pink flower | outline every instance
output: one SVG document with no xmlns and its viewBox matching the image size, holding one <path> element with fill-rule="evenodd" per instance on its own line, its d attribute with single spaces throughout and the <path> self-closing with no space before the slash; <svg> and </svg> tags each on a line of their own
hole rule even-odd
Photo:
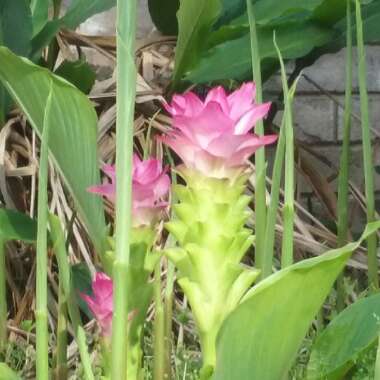
<svg viewBox="0 0 380 380">
<path fill-rule="evenodd" d="M 103 336 L 107 337 L 111 337 L 112 331 L 113 305 L 113 281 L 105 273 L 97 272 L 92 283 L 92 289 L 93 295 L 91 296 L 85 294 L 81 294 L 81 298 L 85 301 L 101 328 Z M 130 320 L 137 314 L 136 310 L 131 310 L 128 315 L 128 319 Z"/>
<path fill-rule="evenodd" d="M 164 104 L 165 108 L 172 116 L 173 130 L 166 136 L 161 137 L 162 141 L 172 148 L 180 157 L 186 166 L 197 170 L 208 176 L 220 178 L 228 177 L 238 169 L 245 167 L 247 159 L 259 148 L 265 145 L 273 143 L 277 139 L 277 135 L 259 136 L 249 132 L 256 123 L 268 114 L 270 107 L 270 103 L 260 104 L 254 104 L 255 85 L 251 82 L 242 85 L 238 90 L 228 95 L 222 87 L 217 87 L 211 90 L 204 101 L 192 92 L 174 96 L 171 104 Z"/>
<path fill-rule="evenodd" d="M 92 283 L 92 288 L 93 294 L 92 296 L 81 294 L 82 299 L 86 302 L 101 328 L 103 335 L 109 337 L 111 336 L 112 328 L 113 304 L 113 284 L 112 280 L 105 273 L 98 272 L 95 277 Z"/>
<path fill-rule="evenodd" d="M 162 165 L 161 161 L 152 158 L 147 160 L 141 160 L 135 153 L 133 157 L 132 182 L 132 210 L 133 218 L 132 223 L 134 227 L 150 225 L 157 219 L 167 205 L 162 199 L 166 197 L 170 188 L 170 179 Z M 110 178 L 111 182 L 102 185 L 94 186 L 88 189 L 90 192 L 100 194 L 115 202 L 116 190 L 116 178 L 115 167 L 111 165 L 104 165 L 103 170 L 106 175 Z"/>
</svg>

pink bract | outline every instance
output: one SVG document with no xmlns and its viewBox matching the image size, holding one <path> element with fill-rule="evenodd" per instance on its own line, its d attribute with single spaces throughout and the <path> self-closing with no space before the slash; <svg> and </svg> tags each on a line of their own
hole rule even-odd
<svg viewBox="0 0 380 380">
<path fill-rule="evenodd" d="M 244 168 L 247 160 L 258 148 L 273 143 L 277 140 L 277 135 L 259 136 L 250 132 L 257 122 L 268 115 L 271 103 L 259 104 L 254 103 L 255 91 L 255 85 L 251 82 L 244 84 L 237 90 L 228 95 L 222 87 L 218 87 L 211 89 L 203 102 L 194 92 L 189 92 L 183 95 L 175 95 L 171 103 L 163 105 L 172 116 L 172 122 L 173 130 L 160 139 L 178 154 L 186 166 L 199 171 L 208 176 L 220 178 L 228 177 L 239 169 Z"/>
<path fill-rule="evenodd" d="M 162 201 L 168 194 L 170 187 L 170 180 L 166 169 L 163 169 L 161 161 L 152 158 L 145 160 L 141 160 L 135 153 L 133 157 L 132 182 L 132 223 L 133 227 L 145 226 L 150 225 L 157 219 L 165 207 L 167 207 L 167 203 Z M 111 182 L 102 185 L 94 186 L 88 189 L 91 192 L 103 195 L 113 202 L 115 202 L 116 190 L 116 178 L 115 167 L 111 165 L 104 165 L 103 170 L 106 175 L 110 178 Z"/>
<path fill-rule="evenodd" d="M 112 328 L 113 304 L 113 283 L 111 279 L 105 273 L 98 272 L 95 277 L 92 283 L 92 288 L 93 294 L 92 296 L 81 294 L 82 299 L 86 302 L 101 328 L 103 335 L 108 337 L 111 336 Z"/>
</svg>

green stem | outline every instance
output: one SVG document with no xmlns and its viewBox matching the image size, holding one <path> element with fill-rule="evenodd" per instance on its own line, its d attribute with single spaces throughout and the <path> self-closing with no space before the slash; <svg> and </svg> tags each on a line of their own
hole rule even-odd
<svg viewBox="0 0 380 380">
<path fill-rule="evenodd" d="M 4 353 L 6 347 L 7 337 L 7 308 L 6 287 L 6 267 L 5 254 L 6 250 L 5 249 L 5 240 L 2 238 L 0 238 L 0 354 Z"/>
<path fill-rule="evenodd" d="M 154 290 L 155 300 L 155 313 L 154 336 L 154 373 L 153 380 L 160 380 L 164 379 L 165 365 L 165 329 L 164 312 L 164 308 L 161 295 L 161 269 L 160 271 L 161 264 L 159 260 L 155 268 Z"/>
<path fill-rule="evenodd" d="M 117 0 L 117 95 L 116 156 L 116 176 L 117 180 L 116 193 L 116 249 L 114 267 L 114 306 L 112 340 L 112 380 L 125 380 L 127 375 L 126 364 L 128 340 L 127 335 L 128 316 L 127 287 L 129 267 L 131 223 L 131 202 L 132 192 L 131 185 L 134 115 L 136 84 L 136 70 L 134 57 L 135 47 L 136 13 L 136 0 Z"/>
<path fill-rule="evenodd" d="M 265 244 L 266 212 L 266 174 L 265 151 L 264 146 L 255 153 L 256 182 L 255 187 L 255 231 L 256 239 L 255 243 L 256 261 L 256 266 L 258 269 L 262 269 L 264 265 L 265 252 L 264 248 Z M 261 64 L 258 40 L 257 38 L 255 14 L 254 14 L 252 2 L 251 0 L 247 0 L 247 8 L 250 28 L 251 48 L 252 64 L 253 78 L 256 85 L 256 103 L 260 104 L 263 100 L 262 91 Z M 264 128 L 262 120 L 257 122 L 255 129 L 255 133 L 259 135 L 264 135 Z"/>
<path fill-rule="evenodd" d="M 274 42 L 278 55 L 281 67 L 281 72 L 285 105 L 285 188 L 285 196 L 283 212 L 283 234 L 282 247 L 281 264 L 282 268 L 289 266 L 293 263 L 293 241 L 294 219 L 294 139 L 292 113 L 292 96 L 289 91 L 284 63 L 274 35 Z"/>
<path fill-rule="evenodd" d="M 71 281 L 71 270 L 68 261 L 68 257 L 65 245 L 65 238 L 60 224 L 60 220 L 54 215 L 50 214 L 49 217 L 50 232 L 54 251 L 57 259 L 59 271 L 60 284 L 67 300 L 67 307 L 72 324 L 76 341 L 78 346 L 82 365 L 84 370 L 84 375 L 86 380 L 95 380 L 91 366 L 91 360 L 88 352 L 88 348 L 85 331 L 82 324 L 80 313 L 75 293 Z"/>
<path fill-rule="evenodd" d="M 170 380 L 171 378 L 171 363 L 172 341 L 172 325 L 173 311 L 174 289 L 175 271 L 175 267 L 172 262 L 168 261 L 167 276 L 166 282 L 166 286 L 164 298 L 164 304 L 165 336 L 165 379 Z"/>
<path fill-rule="evenodd" d="M 58 380 L 62 380 L 67 379 L 67 345 L 68 341 L 67 336 L 67 300 L 65 294 L 63 290 L 63 286 L 60 279 L 59 284 L 58 309 L 57 337 L 57 345 L 55 358 L 56 366 L 55 370 L 56 374 L 55 378 Z"/>
<path fill-rule="evenodd" d="M 285 130 L 284 126 L 285 122 L 285 117 L 283 117 L 280 129 L 280 133 L 278 142 L 276 152 L 273 170 L 271 192 L 271 198 L 268 212 L 265 236 L 266 237 L 265 244 L 265 249 L 266 255 L 263 264 L 261 279 L 268 277 L 272 272 L 273 258 L 274 256 L 275 230 L 277 214 L 279 205 L 279 199 L 283 166 L 285 151 Z"/>
<path fill-rule="evenodd" d="M 202 368 L 200 374 L 200 379 L 203 380 L 209 379 L 213 372 L 215 368 L 216 364 L 216 341 L 218 329 L 214 329 L 216 330 L 200 333 L 200 340 L 202 355 L 202 361 L 203 359 Z"/>
<path fill-rule="evenodd" d="M 367 223 L 375 222 L 374 178 L 372 158 L 372 151 L 370 129 L 369 110 L 369 106 L 366 75 L 367 71 L 366 66 L 366 57 L 363 39 L 363 30 L 360 1 L 356 0 L 356 15 L 358 56 L 359 76 L 360 103 L 361 107 L 363 156 L 364 166 L 365 186 L 365 190 L 367 209 Z M 367 237 L 369 287 L 373 290 L 379 288 L 377 253 L 377 237 L 375 233 Z"/>
<path fill-rule="evenodd" d="M 37 224 L 36 262 L 36 309 L 35 313 L 36 319 L 36 377 L 40 380 L 47 380 L 49 375 L 49 370 L 48 361 L 49 357 L 48 352 L 48 319 L 47 296 L 47 228 L 48 206 L 48 195 L 47 191 L 48 183 L 48 141 L 50 125 L 49 118 L 53 93 L 53 85 L 51 83 L 45 111 L 41 146 L 39 174 Z"/>
<path fill-rule="evenodd" d="M 349 204 L 348 200 L 349 190 L 349 170 L 350 148 L 351 123 L 352 103 L 352 43 L 351 0 L 347 0 L 347 5 L 346 16 L 347 20 L 346 63 L 345 97 L 344 127 L 343 130 L 343 138 L 342 149 L 340 159 L 340 166 L 338 182 L 338 206 L 337 237 L 337 246 L 340 247 L 344 246 L 348 240 L 348 214 Z M 337 306 L 339 311 L 343 310 L 344 306 L 345 293 L 344 284 L 344 274 L 341 274 L 338 279 L 337 284 Z"/>
</svg>

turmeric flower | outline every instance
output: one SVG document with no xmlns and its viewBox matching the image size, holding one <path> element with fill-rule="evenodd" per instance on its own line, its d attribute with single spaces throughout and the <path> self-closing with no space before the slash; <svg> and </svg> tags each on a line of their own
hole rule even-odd
<svg viewBox="0 0 380 380">
<path fill-rule="evenodd" d="M 183 95 L 175 95 L 171 104 L 165 104 L 165 108 L 172 116 L 173 131 L 160 139 L 177 153 L 183 161 L 186 167 L 195 169 L 210 177 L 223 178 L 228 177 L 238 169 L 244 168 L 247 160 L 257 149 L 265 145 L 273 143 L 276 139 L 276 135 L 259 136 L 249 132 L 257 122 L 266 116 L 270 108 L 270 103 L 260 104 L 254 104 L 255 88 L 254 83 L 246 83 L 228 96 L 222 87 L 217 87 L 211 90 L 203 102 L 196 94 L 189 92 Z"/>
<path fill-rule="evenodd" d="M 133 157 L 132 180 L 132 223 L 133 227 L 148 226 L 152 224 L 159 216 L 168 203 L 161 200 L 166 197 L 169 191 L 170 185 L 170 179 L 166 172 L 167 170 L 163 169 L 161 161 L 151 158 L 147 160 L 140 160 L 136 153 Z M 103 165 L 103 172 L 109 177 L 110 182 L 105 184 L 91 187 L 88 190 L 93 193 L 97 193 L 106 197 L 112 202 L 115 202 L 116 192 L 116 177 L 115 166 L 111 165 Z"/>
<path fill-rule="evenodd" d="M 93 295 L 91 296 L 83 294 L 81 295 L 82 299 L 86 302 L 92 313 L 96 319 L 101 329 L 104 336 L 110 337 L 112 329 L 113 303 L 113 284 L 111 279 L 105 274 L 101 272 L 98 272 L 95 277 L 92 283 L 92 287 Z"/>
</svg>

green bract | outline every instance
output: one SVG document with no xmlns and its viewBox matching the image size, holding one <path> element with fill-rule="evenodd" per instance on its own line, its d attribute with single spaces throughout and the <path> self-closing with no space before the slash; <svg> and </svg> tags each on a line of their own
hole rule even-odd
<svg viewBox="0 0 380 380">
<path fill-rule="evenodd" d="M 223 322 L 227 316 L 237 305 L 247 290 L 252 284 L 258 275 L 258 271 L 241 265 L 241 260 L 254 241 L 251 230 L 245 228 L 245 224 L 250 214 L 247 207 L 251 198 L 244 193 L 247 176 L 243 175 L 234 180 L 226 179 L 207 178 L 192 170 L 181 168 L 180 173 L 187 185 L 178 185 L 173 188 L 180 202 L 172 207 L 177 218 L 166 224 L 166 228 L 173 234 L 178 241 L 180 247 L 167 250 L 166 254 L 175 264 L 180 272 L 179 283 L 189 300 L 199 331 L 204 360 L 204 373 L 215 366 L 215 343 L 217 334 Z"/>
</svg>

